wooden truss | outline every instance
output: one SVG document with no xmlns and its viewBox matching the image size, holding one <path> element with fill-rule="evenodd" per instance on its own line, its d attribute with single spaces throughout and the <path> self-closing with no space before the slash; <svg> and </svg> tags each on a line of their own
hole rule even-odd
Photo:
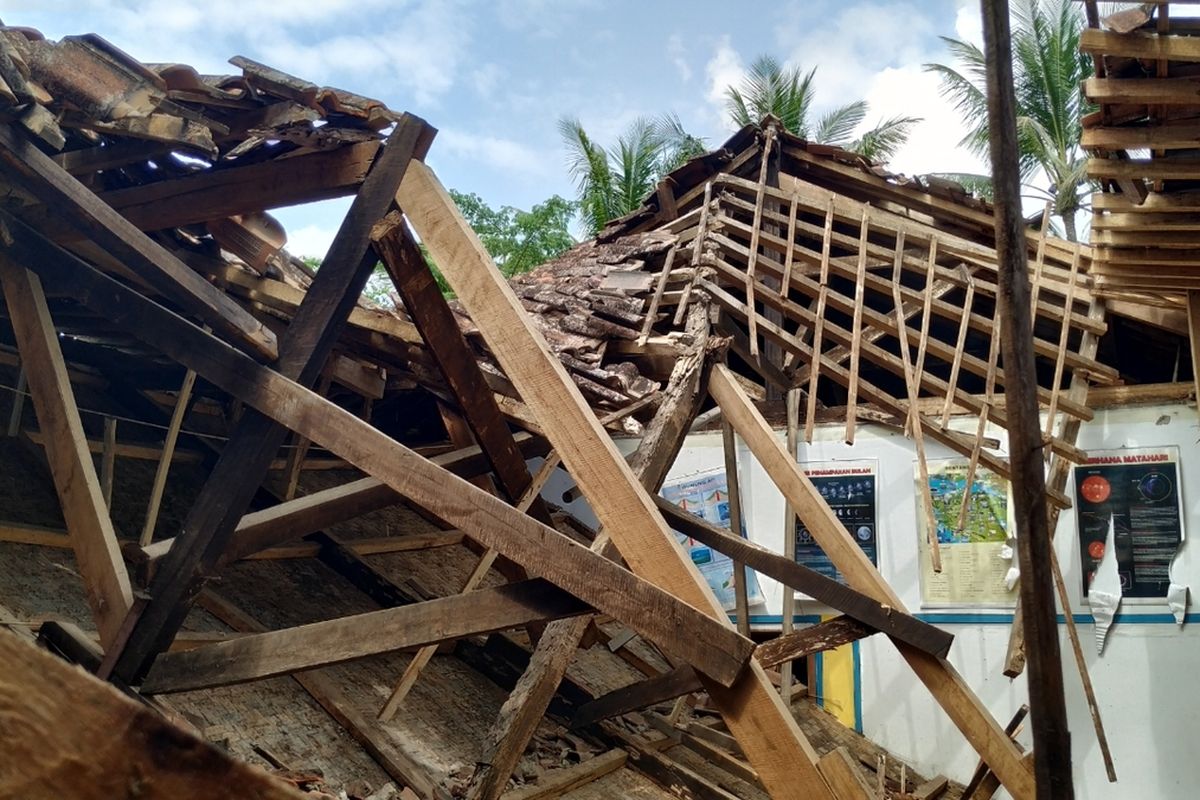
<svg viewBox="0 0 1200 800">
<path fill-rule="evenodd" d="M 867 798 L 868 790 L 844 755 L 817 756 L 768 673 L 806 655 L 881 632 L 890 639 L 1000 783 L 1019 799 L 1034 796 L 1030 763 L 946 659 L 952 637 L 912 616 L 838 521 L 746 393 L 747 374 L 791 399 L 793 435 L 811 437 L 817 412 L 844 417 L 848 441 L 861 420 L 881 421 L 946 447 L 1003 476 L 1009 465 L 987 426 L 1006 427 L 1005 376 L 995 337 L 996 258 L 986 210 L 890 182 L 768 126 L 739 133 L 742 147 L 697 182 L 669 181 L 613 235 L 647 233 L 638 256 L 586 301 L 507 283 L 424 160 L 436 132 L 416 116 L 400 115 L 390 135 L 196 175 L 96 192 L 79 179 L 133 154 L 124 145 L 47 156 L 16 126 L 0 125 L 0 170 L 30 201 L 15 212 L 0 210 L 0 279 L 69 534 L 36 533 L 75 551 L 103 651 L 93 654 L 56 628 L 60 647 L 97 674 L 148 696 L 291 675 L 359 737 L 389 771 L 425 797 L 444 797 L 445 789 L 307 669 L 420 647 L 381 714 L 396 713 L 439 642 L 524 627 L 535 646 L 481 749 L 467 795 L 492 800 L 503 793 L 536 727 L 563 688 L 568 665 L 604 614 L 659 649 L 673 669 L 632 688 L 577 704 L 576 724 L 598 725 L 620 745 L 630 744 L 605 719 L 702 689 L 719 710 L 729 733 L 684 731 L 695 748 L 723 734 L 750 762 L 732 767 L 777 798 Z M 180 530 L 125 550 L 147 580 L 135 595 L 82 427 L 47 297 L 63 298 L 180 369 L 162 464 L 169 465 L 194 386 L 206 384 L 242 405 L 231 435 L 217 455 L 189 443 L 210 473 Z M 698 413 L 713 404 L 724 417 L 727 461 L 739 435 L 847 580 L 845 586 L 683 513 L 655 497 Z M 1117 378 L 1095 359 L 1095 340 L 1106 327 L 1088 275 L 1088 250 L 1065 246 L 1043 233 L 1029 236 L 1046 449 L 1057 475 L 1081 455 L 1073 440 L 1088 411 L 1086 386 Z M 349 192 L 356 196 L 324 263 L 305 289 L 232 266 L 144 231 L 218 221 L 272 205 Z M 332 566 L 377 602 L 381 610 L 270 631 L 212 591 L 208 579 L 237 558 L 309 556 Z M 467 581 L 436 598 L 382 577 L 363 557 L 396 543 L 340 540 L 324 528 L 400 502 L 411 503 L 446 528 L 410 546 L 471 545 L 479 556 Z M 834 608 L 842 617 L 756 647 L 749 637 L 743 596 L 737 631 L 675 539 L 678 530 Z M 439 399 L 453 450 L 419 454 L 328 396 L 331 383 L 354 385 L 365 403 L 384 394 L 363 362 L 412 376 Z M 665 366 L 663 387 L 641 395 L 568 348 L 553 348 L 530 314 L 560 307 L 570 332 L 611 332 L 615 351 Z M 293 498 L 302 454 L 288 458 L 284 490 L 264 509 L 251 506 L 288 435 L 363 472 L 361 480 Z M 538 497 L 556 466 L 569 474 L 601 523 L 591 532 Z M 174 652 L 169 648 L 195 604 L 204 607 L 245 635 Z M 406 314 L 385 315 L 355 304 L 368 275 L 381 261 Z M 649 751 L 629 761 L 661 782 L 695 787 L 698 778 Z M 605 428 L 647 417 L 636 453 L 624 459 Z M 419 236 L 472 322 L 465 328 L 435 284 Z M 317 102 L 287 76 L 272 75 L 275 90 Z M 1056 509 L 1069 505 L 1059 481 L 1048 494 Z M 950 419 L 965 412 L 973 419 L 965 432 Z M 484 584 L 494 570 L 507 582 Z"/>
</svg>

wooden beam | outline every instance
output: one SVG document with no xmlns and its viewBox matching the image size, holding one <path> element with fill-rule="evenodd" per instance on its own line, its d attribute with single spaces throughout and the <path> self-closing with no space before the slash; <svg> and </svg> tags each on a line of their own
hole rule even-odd
<svg viewBox="0 0 1200 800">
<path fill-rule="evenodd" d="M 954 640 L 952 635 L 869 596 L 742 537 L 733 535 L 728 531 L 684 510 L 662 498 L 656 498 L 655 502 L 667 523 L 674 529 L 790 587 L 869 626 L 933 655 L 945 656 Z"/>
<path fill-rule="evenodd" d="M 587 629 L 589 620 L 579 619 L 550 624 L 538 644 L 528 665 L 504 704 L 483 745 L 478 761 L 488 766 L 478 769 L 473 777 L 469 794 L 475 800 L 491 800 L 502 792 L 547 709 Z M 676 362 L 661 404 L 631 459 L 631 468 L 645 484 L 657 490 L 675 457 L 702 399 L 697 387 L 705 365 L 708 327 L 706 306 L 697 302 L 687 310 L 687 330 L 692 336 L 692 345 Z M 592 551 L 607 553 L 614 550 L 607 534 L 602 532 L 593 540 Z"/>
<path fill-rule="evenodd" d="M 153 800 L 220 795 L 236 800 L 302 800 L 304 795 L 262 771 L 235 760 L 215 746 L 200 739 L 92 677 L 8 633 L 0 631 L 0 659 L 6 666 L 0 674 L 0 714 L 7 722 L 0 729 L 0 748 L 5 752 L 5 769 L 0 772 L 0 796 L 65 797 L 92 800 L 128 797 L 133 786 L 139 798 Z"/>
<path fill-rule="evenodd" d="M 752 404 L 724 366 L 716 366 L 708 385 L 711 393 L 765 470 L 851 587 L 898 611 L 904 611 L 903 603 L 854 541 L 793 459 L 789 457 L 766 421 Z M 931 655 L 893 638 L 902 655 L 956 725 L 999 775 L 1013 796 L 1021 800 L 1034 797 L 1034 781 L 1028 766 L 1022 763 L 1020 753 L 949 661 Z"/>
<path fill-rule="evenodd" d="M 475 353 L 471 350 L 424 257 L 400 214 L 393 212 L 373 228 L 372 241 L 409 315 L 418 329 L 483 452 L 490 461 L 498 486 L 511 503 L 522 497 L 530 486 L 531 475 L 480 368 Z M 540 498 L 534 497 L 529 512 L 542 522 L 550 523 L 549 512 Z"/>
<path fill-rule="evenodd" d="M 1093 103 L 1126 103 L 1138 105 L 1180 105 L 1189 106 L 1200 105 L 1200 78 L 1137 78 L 1125 79 L 1092 77 L 1084 81 L 1084 93 Z"/>
<path fill-rule="evenodd" d="M 846 747 L 842 746 L 824 755 L 818 763 L 818 767 L 836 792 L 839 800 L 874 800 L 876 794 L 872 789 L 855 760 L 849 753 Z"/>
<path fill-rule="evenodd" d="M 503 795 L 501 800 L 548 800 L 562 797 L 573 790 L 593 782 L 623 767 L 628 759 L 628 754 L 624 749 L 616 748 L 575 765 L 551 770 L 540 775 L 536 784 L 528 784 Z"/>
<path fill-rule="evenodd" d="M 197 496 L 177 541 L 156 571 L 149 587 L 151 598 L 138 619 L 117 663 L 116 673 L 133 685 L 146 673 L 156 653 L 162 651 L 183 622 L 190 607 L 223 550 L 287 434 L 287 430 L 262 412 L 245 414 L 238 423 L 217 464 Z M 369 244 L 370 227 L 388 210 L 397 185 L 414 157 L 423 155 L 435 131 L 419 118 L 406 114 L 400 120 L 350 208 L 319 271 L 284 336 L 276 369 L 279 375 L 309 387 L 316 381 L 347 318 L 377 262 Z"/>
<path fill-rule="evenodd" d="M 21 431 L 21 424 L 26 394 L 28 390 L 27 376 L 23 364 L 19 370 L 16 389 L 13 398 L 13 403 L 7 428 L 6 437 L 15 438 Z"/>
<path fill-rule="evenodd" d="M 1043 448 L 1037 393 L 1037 373 L 1033 339 L 1033 323 L 1022 202 L 1010 18 L 1007 0 L 984 3 L 983 12 L 984 52 L 986 56 L 987 100 L 994 195 L 997 261 L 997 301 L 1003 359 L 1009 379 L 1005 384 L 1012 489 L 1020 576 L 1020 594 L 1029 655 L 1029 695 L 1033 713 L 1036 795 L 1040 800 L 1073 800 L 1074 792 L 1070 743 L 1054 597 Z M 1006 775 L 989 760 L 989 765 L 1007 787 Z"/>
<path fill-rule="evenodd" d="M 741 495 L 736 442 L 736 435 L 727 421 L 722 420 L 722 435 L 723 453 L 728 497 L 729 523 L 734 535 L 741 536 L 744 530 L 741 506 Z M 746 567 L 744 563 L 735 559 L 733 563 L 734 576 L 735 610 L 738 630 L 744 636 L 750 636 L 749 606 Z"/>
<path fill-rule="evenodd" d="M 54 210 L 54 215 L 65 220 L 121 261 L 156 289 L 176 301 L 189 312 L 197 315 L 221 334 L 260 357 L 271 360 L 279 356 L 275 336 L 243 308 L 145 235 L 34 146 L 6 125 L 0 125 L 0 164 L 8 176 Z"/>
<path fill-rule="evenodd" d="M 1200 397 L 1200 290 L 1186 292 L 1187 308 L 1187 316 L 1191 357 L 1195 383 L 1197 391 L 1197 397 Z"/>
<path fill-rule="evenodd" d="M 147 694 L 169 693 L 241 683 L 355 660 L 370 656 L 586 613 L 589 606 L 541 578 L 463 594 L 265 633 L 161 656 L 140 687 Z"/>
<path fill-rule="evenodd" d="M 1190 36 L 1163 36 L 1151 33 L 1134 33 L 1120 34 L 1086 27 L 1080 34 L 1080 48 L 1083 52 L 1114 57 L 1146 59 L 1159 59 L 1173 61 L 1200 61 L 1200 41 Z"/>
<path fill-rule="evenodd" d="M 755 658 L 768 669 L 865 638 L 875 633 L 875 629 L 849 617 L 839 616 L 787 634 L 759 645 L 755 652 Z"/>
<path fill-rule="evenodd" d="M 406 175 L 397 199 L 508 376 L 537 417 L 546 434 L 634 573 L 650 578 L 677 597 L 721 621 L 725 614 L 656 511 L 650 498 L 593 415 L 556 356 L 551 353 L 506 282 L 431 170 L 418 163 Z M 711 681 L 710 691 L 770 792 L 781 800 L 792 797 L 829 798 L 829 790 L 814 767 L 815 755 L 760 668 L 752 664 L 729 689 Z"/>
<path fill-rule="evenodd" d="M 668 672 L 607 693 L 579 707 L 569 723 L 572 729 L 581 728 L 609 718 L 652 706 L 693 692 L 702 691 L 703 687 L 693 668 L 685 664 Z"/>
<path fill-rule="evenodd" d="M 752 644 L 724 625 L 560 533 L 516 511 L 502 501 L 438 467 L 350 413 L 239 352 L 157 304 L 41 239 L 26 227 L 0 212 L 0 218 L 15 233 L 10 252 L 37 265 L 38 270 L 79 290 L 85 304 L 136 335 L 144 336 L 163 352 L 243 402 L 313 440 L 461 530 L 474 539 L 560 586 L 711 674 L 714 683 L 736 680 L 752 653 Z M 43 246 L 27 251 L 25 246 L 41 242 Z"/>
<path fill-rule="evenodd" d="M 39 423 L 46 436 L 45 450 L 89 606 L 105 647 L 111 646 L 132 603 L 132 591 L 115 532 L 83 430 L 58 339 L 39 278 L 0 254 L 0 277 L 13 331 L 21 355 Z"/>
<path fill-rule="evenodd" d="M 360 743 L 367 752 L 389 776 L 399 783 L 413 788 L 426 800 L 449 800 L 449 793 L 442 789 L 426 767 L 403 750 L 392 733 L 381 728 L 377 721 L 360 711 L 356 702 L 345 695 L 334 680 L 317 670 L 295 673 L 292 678 L 353 738 Z M 234 630 L 244 634 L 260 634 L 269 631 L 266 627 L 227 599 L 206 589 L 198 600 L 198 605 Z"/>
<path fill-rule="evenodd" d="M 404 498 L 377 478 L 368 477 L 319 491 L 247 514 L 240 520 L 219 564 L 249 557 L 263 549 L 287 542 L 376 510 L 396 504 Z M 428 461 L 461 477 L 470 478 L 486 473 L 488 465 L 479 446 L 472 446 L 434 456 Z M 531 458 L 545 455 L 549 447 L 547 440 L 520 432 L 516 437 L 523 456 Z M 150 561 L 158 560 L 170 550 L 174 542 L 174 538 L 161 540 L 142 549 Z"/>
<path fill-rule="evenodd" d="M 156 527 L 160 505 L 178 437 L 186 413 L 190 405 L 192 392 L 197 374 L 191 370 L 187 370 L 178 394 L 175 407 L 163 443 L 162 454 L 156 469 L 139 544 L 144 547 L 151 542 Z"/>
</svg>

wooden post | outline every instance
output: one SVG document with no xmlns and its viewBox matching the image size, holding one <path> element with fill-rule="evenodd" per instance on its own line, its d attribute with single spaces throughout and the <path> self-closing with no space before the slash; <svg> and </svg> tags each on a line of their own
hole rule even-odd
<svg viewBox="0 0 1200 800">
<path fill-rule="evenodd" d="M 786 440 L 789 457 L 795 460 L 797 456 L 799 433 L 799 413 L 800 391 L 797 387 L 788 391 L 786 398 Z M 796 552 L 796 529 L 797 517 L 790 505 L 785 503 L 784 538 L 784 556 L 794 561 Z M 783 589 L 780 634 L 785 636 L 794 630 L 795 592 L 785 585 Z M 783 702 L 790 707 L 793 684 L 793 664 L 789 661 L 780 666 L 780 692 Z"/>
<path fill-rule="evenodd" d="M 146 517 L 139 541 L 140 546 L 144 547 L 151 542 L 156 525 L 162 497 L 173 457 L 180 430 L 190 402 L 191 395 L 196 379 L 196 372 L 187 370 L 178 394 L 176 404 L 164 440 L 161 456 L 157 466 L 147 507 Z"/>
<path fill-rule="evenodd" d="M 13 404 L 7 429 L 7 437 L 12 438 L 18 436 L 21 430 L 21 423 L 28 382 L 23 362 L 18 375 L 16 390 L 13 399 Z"/>
<path fill-rule="evenodd" d="M 218 463 L 200 491 L 176 541 L 155 573 L 150 586 L 151 599 L 142 611 L 113 672 L 124 681 L 135 685 L 145 675 L 155 656 L 169 645 L 204 583 L 206 572 L 215 565 L 288 432 L 263 413 L 247 413 L 240 419 Z M 281 342 L 276 370 L 286 377 L 309 387 L 315 382 L 348 315 L 377 261 L 369 240 L 370 229 L 392 204 L 395 190 L 414 156 L 422 157 L 435 132 L 422 120 L 406 113 L 388 139 L 342 224 L 322 267 L 293 318 Z"/>
<path fill-rule="evenodd" d="M 114 417 L 105 417 L 103 427 L 103 440 L 101 460 L 101 470 L 100 477 L 102 494 L 106 505 L 111 511 L 113 486 L 115 475 L 115 460 L 117 421 Z"/>
<path fill-rule="evenodd" d="M 718 620 L 726 616 L 694 566 L 686 558 L 647 493 L 585 403 L 558 358 L 551 353 L 511 289 L 429 168 L 417 162 L 406 174 L 398 199 L 423 242 L 427 245 L 508 376 L 526 401 L 632 570 L 647 577 Z M 829 788 L 815 768 L 815 752 L 775 693 L 765 672 L 752 661 L 731 688 L 703 679 L 769 792 L 776 798 L 831 798 Z"/>
<path fill-rule="evenodd" d="M 995 194 L 995 225 L 998 262 L 997 299 L 1001 312 L 1006 398 L 1009 426 L 1010 475 L 1013 492 L 1021 579 L 1020 590 L 1027 648 L 1036 787 L 1038 800 L 1071 800 L 1074 796 L 1070 747 L 1054 596 L 1044 470 L 1026 250 L 1026 238 L 1021 208 L 1009 7 L 1007 0 L 984 0 L 982 16 L 987 70 L 987 94 L 993 182 Z"/>
<path fill-rule="evenodd" d="M 74 399 L 58 339 L 39 277 L 0 255 L 0 276 L 14 334 L 29 379 L 32 398 L 44 439 L 45 450 L 84 585 L 85 593 L 105 649 L 113 644 L 133 600 L 131 587 Z"/>
<path fill-rule="evenodd" d="M 722 438 L 727 489 L 729 500 L 730 525 L 732 534 L 739 537 L 743 536 L 743 525 L 739 473 L 737 460 L 736 435 L 727 421 L 722 420 Z M 738 630 L 744 636 L 750 636 L 750 628 L 746 568 L 745 563 L 735 559 L 733 563 L 734 574 L 735 608 Z"/>
</svg>

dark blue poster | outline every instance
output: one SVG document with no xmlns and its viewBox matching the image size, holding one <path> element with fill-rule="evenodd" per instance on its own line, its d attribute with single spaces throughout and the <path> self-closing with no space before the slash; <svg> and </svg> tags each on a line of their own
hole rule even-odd
<svg viewBox="0 0 1200 800">
<path fill-rule="evenodd" d="M 876 465 L 874 461 L 830 462 L 801 464 L 803 470 L 853 538 L 874 565 L 878 565 L 877 542 L 876 481 Z M 844 582 L 842 576 L 801 521 L 797 519 L 795 528 L 796 542 L 796 561 L 828 577 Z"/>
</svg>

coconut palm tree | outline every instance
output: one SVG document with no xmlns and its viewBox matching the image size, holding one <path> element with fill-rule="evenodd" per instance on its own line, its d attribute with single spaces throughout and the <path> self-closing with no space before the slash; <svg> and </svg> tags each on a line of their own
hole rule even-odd
<svg viewBox="0 0 1200 800">
<path fill-rule="evenodd" d="M 729 86 L 726 90 L 726 105 L 731 121 L 738 126 L 757 123 L 768 115 L 776 116 L 790 133 L 821 143 L 840 146 L 860 154 L 874 162 L 887 161 L 906 142 L 913 126 L 921 119 L 916 117 L 899 116 L 883 121 L 855 140 L 854 133 L 866 118 L 869 104 L 861 100 L 835 108 L 817 119 L 813 118 L 816 67 L 805 73 L 798 66 L 786 67 L 772 56 L 762 55 L 754 61 L 740 87 Z"/>
<path fill-rule="evenodd" d="M 1085 192 L 1091 191 L 1086 175 L 1086 161 L 1080 148 L 1081 120 L 1088 106 L 1082 91 L 1083 82 L 1094 73 L 1092 59 L 1080 53 L 1079 38 L 1083 23 L 1082 13 L 1071 0 L 1017 0 L 1013 6 L 1012 46 L 1017 120 L 1023 182 L 1031 189 L 1052 202 L 1054 214 L 1061 218 L 1067 239 L 1077 241 L 1077 214 L 1085 205 Z M 974 43 L 942 37 L 958 65 L 926 64 L 925 69 L 941 76 L 943 89 L 971 128 L 960 144 L 985 157 L 989 149 L 984 54 Z M 1029 184 L 1043 175 L 1050 185 L 1046 188 Z M 962 176 L 975 186 L 980 187 L 979 176 Z"/>
<path fill-rule="evenodd" d="M 689 159 L 707 151 L 705 141 L 686 132 L 677 116 L 672 113 L 655 119 L 639 118 L 633 121 L 612 147 L 606 149 L 594 141 L 577 118 L 562 118 L 557 125 L 567 149 L 569 170 L 577 185 L 580 215 L 585 228 L 591 236 L 598 234 L 605 224 L 638 208 L 655 187 L 663 175 Z"/>
</svg>

